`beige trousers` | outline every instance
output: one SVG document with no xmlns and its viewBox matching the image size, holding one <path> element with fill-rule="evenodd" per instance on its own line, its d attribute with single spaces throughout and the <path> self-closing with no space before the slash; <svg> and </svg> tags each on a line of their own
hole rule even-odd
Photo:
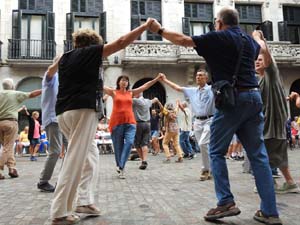
<svg viewBox="0 0 300 225">
<path fill-rule="evenodd" d="M 179 133 L 177 132 L 166 132 L 163 141 L 163 147 L 166 157 L 169 158 L 171 157 L 169 149 L 169 144 L 172 139 L 173 141 L 173 145 L 176 151 L 178 158 L 183 157 L 183 153 L 179 144 Z"/>
<path fill-rule="evenodd" d="M 18 125 L 17 121 L 3 120 L 4 121 L 0 121 L 0 143 L 2 146 L 2 153 L 0 157 L 0 174 L 2 169 L 4 169 L 4 165 L 7 165 L 8 168 L 15 168 L 16 163 L 14 155 L 14 151 L 13 147 L 17 136 L 18 129 Z"/>
<path fill-rule="evenodd" d="M 76 110 L 67 111 L 57 117 L 60 129 L 68 140 L 68 149 L 59 175 L 57 185 L 54 194 L 54 198 L 51 207 L 51 219 L 67 216 L 73 214 L 73 208 L 77 193 L 79 194 L 77 200 L 77 205 L 86 205 L 94 203 L 94 188 L 97 182 L 97 173 L 99 157 L 97 147 L 94 138 L 98 122 L 96 112 L 91 109 L 80 109 Z"/>
</svg>

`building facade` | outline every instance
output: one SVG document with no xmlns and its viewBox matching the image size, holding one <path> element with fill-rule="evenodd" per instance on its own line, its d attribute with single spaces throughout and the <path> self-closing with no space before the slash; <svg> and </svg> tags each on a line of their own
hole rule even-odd
<svg viewBox="0 0 300 225">
<path fill-rule="evenodd" d="M 285 90 L 287 94 L 292 90 L 300 92 L 300 0 L 189 0 L 33 0 L 1 0 L 0 5 L 0 75 L 1 79 L 9 77 L 15 80 L 18 90 L 30 90 L 41 87 L 42 76 L 55 55 L 59 54 L 72 49 L 71 33 L 80 28 L 91 28 L 103 36 L 104 42 L 111 42 L 145 21 L 149 17 L 156 18 L 166 28 L 189 35 L 197 35 L 209 32 L 214 29 L 213 23 L 217 13 L 223 6 L 235 7 L 239 12 L 241 27 L 249 33 L 258 28 L 263 31 L 273 54 L 278 62 Z M 174 81 L 183 86 L 191 86 L 195 84 L 194 77 L 195 71 L 200 67 L 205 68 L 205 62 L 193 49 L 176 46 L 162 39 L 159 35 L 145 32 L 139 39 L 125 49 L 111 56 L 104 60 L 104 71 L 105 85 L 115 87 L 116 78 L 122 74 L 129 75 L 132 87 L 137 87 L 152 78 L 159 72 L 165 73 L 169 79 Z M 185 98 L 182 94 L 178 93 L 161 83 L 157 84 L 143 94 L 150 98 L 157 96 L 163 103 Z M 29 109 L 40 109 L 40 98 L 26 102 Z M 107 113 L 109 116 L 112 108 L 112 102 L 110 98 L 106 104 Z M 299 115 L 300 111 L 291 105 L 291 116 Z"/>
</svg>

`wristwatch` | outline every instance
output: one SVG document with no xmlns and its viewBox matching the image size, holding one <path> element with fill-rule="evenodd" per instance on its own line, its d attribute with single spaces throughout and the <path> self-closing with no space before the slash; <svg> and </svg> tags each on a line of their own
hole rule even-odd
<svg viewBox="0 0 300 225">
<path fill-rule="evenodd" d="M 165 29 L 166 28 L 162 28 L 162 26 L 158 31 L 157 33 L 160 35 L 162 35 Z"/>
</svg>

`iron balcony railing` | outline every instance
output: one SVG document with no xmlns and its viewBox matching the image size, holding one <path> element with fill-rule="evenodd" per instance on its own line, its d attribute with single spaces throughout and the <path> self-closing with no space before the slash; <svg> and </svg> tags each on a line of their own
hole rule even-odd
<svg viewBox="0 0 300 225">
<path fill-rule="evenodd" d="M 73 44 L 72 40 L 64 40 L 64 52 L 65 52 L 69 51 L 73 49 Z"/>
<path fill-rule="evenodd" d="M 8 39 L 8 59 L 35 59 L 48 60 L 52 60 L 56 55 L 56 45 L 55 41 L 42 40 L 14 39 Z"/>
</svg>

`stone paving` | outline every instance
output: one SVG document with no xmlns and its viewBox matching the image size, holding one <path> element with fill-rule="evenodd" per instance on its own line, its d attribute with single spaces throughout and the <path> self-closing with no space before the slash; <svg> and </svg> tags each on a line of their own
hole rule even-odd
<svg viewBox="0 0 300 225">
<path fill-rule="evenodd" d="M 201 158 L 199 154 L 194 160 L 186 160 L 181 164 L 174 163 L 174 157 L 171 164 L 162 164 L 163 154 L 157 156 L 149 156 L 149 167 L 144 172 L 138 169 L 140 161 L 128 161 L 125 180 L 120 180 L 116 173 L 113 155 L 100 155 L 99 177 L 97 201 L 97 205 L 101 208 L 102 216 L 94 218 L 83 218 L 79 224 L 84 225 L 191 225 L 196 224 L 201 225 L 214 224 L 204 221 L 203 216 L 209 208 L 214 207 L 216 203 L 213 185 L 213 181 L 200 182 L 199 176 Z M 46 157 L 40 157 L 37 162 L 30 162 L 27 157 L 18 157 L 17 162 L 20 178 L 14 179 L 8 178 L 0 182 L 0 225 L 50 225 L 49 210 L 53 194 L 40 192 L 36 187 L 40 172 Z M 254 180 L 251 175 L 242 173 L 241 162 L 237 161 L 228 161 L 230 173 L 232 190 L 237 204 L 242 212 L 239 216 L 226 218 L 217 223 L 231 225 L 259 225 L 252 218 L 259 205 L 259 196 L 253 192 Z M 277 195 L 278 207 L 284 224 L 295 225 L 300 225 L 300 194 Z M 291 172 L 299 184 L 300 179 L 300 149 L 289 152 Z M 56 181 L 61 163 L 60 159 L 53 177 L 52 183 Z M 281 184 L 283 179 L 276 180 Z"/>
</svg>

